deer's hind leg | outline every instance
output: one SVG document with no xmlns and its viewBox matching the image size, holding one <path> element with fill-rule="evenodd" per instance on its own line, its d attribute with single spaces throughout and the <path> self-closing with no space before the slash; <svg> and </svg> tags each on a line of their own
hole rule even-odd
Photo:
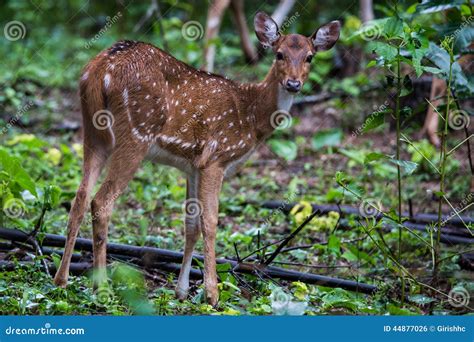
<svg viewBox="0 0 474 342">
<path fill-rule="evenodd" d="M 135 142 L 131 140 L 122 145 L 118 145 L 113 152 L 111 158 L 106 177 L 100 188 L 92 201 L 91 205 L 93 228 L 93 243 L 94 265 L 96 273 L 96 283 L 102 283 L 106 278 L 106 248 L 109 222 L 115 202 L 125 189 L 137 170 L 147 151 L 148 146 L 146 144 Z"/>
<path fill-rule="evenodd" d="M 65 248 L 59 269 L 58 269 L 54 278 L 54 283 L 59 286 L 64 287 L 67 285 L 70 263 L 76 239 L 85 213 L 89 204 L 90 196 L 94 186 L 104 167 L 107 158 L 106 154 L 97 149 L 94 151 L 87 149 L 87 145 L 85 145 L 84 154 L 83 177 L 70 210 L 67 229 L 67 236 Z"/>
</svg>

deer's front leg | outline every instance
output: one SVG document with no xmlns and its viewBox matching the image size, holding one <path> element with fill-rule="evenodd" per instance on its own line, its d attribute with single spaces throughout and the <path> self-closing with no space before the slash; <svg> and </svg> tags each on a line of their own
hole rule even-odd
<svg viewBox="0 0 474 342">
<path fill-rule="evenodd" d="M 202 211 L 202 206 L 198 199 L 198 183 L 199 177 L 197 171 L 188 177 L 187 182 L 187 190 L 185 208 L 185 249 L 181 268 L 176 289 L 176 294 L 179 299 L 184 300 L 188 296 L 189 282 L 189 274 L 191 269 L 192 259 L 192 254 L 196 243 L 199 238 L 200 230 L 200 218 Z"/>
<path fill-rule="evenodd" d="M 198 197 L 202 206 L 201 225 L 204 242 L 204 280 L 207 302 L 213 306 L 217 305 L 218 298 L 217 281 L 215 254 L 215 241 L 218 216 L 219 195 L 222 184 L 224 172 L 221 167 L 211 166 L 205 169 L 199 171 Z"/>
</svg>

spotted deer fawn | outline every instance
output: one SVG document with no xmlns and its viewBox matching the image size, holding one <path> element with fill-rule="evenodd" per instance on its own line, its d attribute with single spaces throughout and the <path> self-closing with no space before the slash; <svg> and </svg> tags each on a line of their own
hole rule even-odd
<svg viewBox="0 0 474 342">
<path fill-rule="evenodd" d="M 215 262 L 215 242 L 218 213 L 219 195 L 224 178 L 229 177 L 272 132 L 276 126 L 270 121 L 273 112 L 290 109 L 294 94 L 300 90 L 309 73 L 311 61 L 315 53 L 331 48 L 339 38 L 340 22 L 334 21 L 320 27 L 310 38 L 297 34 L 282 35 L 272 17 L 259 11 L 254 20 L 255 31 L 259 41 L 274 52 L 276 59 L 264 80 L 259 83 L 241 84 L 213 74 L 194 69 L 154 46 L 141 42 L 121 41 L 99 54 L 85 67 L 80 82 L 80 90 L 84 135 L 84 153 L 83 176 L 69 215 L 67 240 L 60 267 L 53 281 L 59 286 L 66 286 L 71 258 L 79 228 L 88 205 L 93 188 L 106 164 L 109 169 L 103 183 L 91 202 L 94 266 L 103 282 L 105 276 L 108 224 L 115 199 L 122 193 L 144 159 L 175 167 L 184 172 L 187 178 L 187 202 L 198 206 L 198 216 L 187 212 L 185 219 L 185 249 L 176 289 L 177 298 L 187 298 L 193 249 L 202 231 L 204 242 L 204 283 L 207 302 L 215 306 L 218 300 L 217 277 Z"/>
</svg>

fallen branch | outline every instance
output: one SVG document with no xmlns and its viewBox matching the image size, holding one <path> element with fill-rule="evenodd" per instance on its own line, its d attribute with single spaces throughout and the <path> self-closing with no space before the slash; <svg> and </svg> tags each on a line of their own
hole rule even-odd
<svg viewBox="0 0 474 342">
<path fill-rule="evenodd" d="M 465 236 L 460 236 L 453 233 L 443 231 L 440 237 L 440 241 L 444 243 L 452 245 L 453 244 L 474 244 L 474 238 L 470 238 Z M 403 226 L 409 229 L 416 230 L 422 232 L 428 232 L 426 224 L 419 224 L 406 221 L 403 224 Z M 349 224 L 348 220 L 340 220 L 340 227 L 344 229 L 349 229 L 354 227 Z M 381 227 L 385 231 L 389 231 L 394 228 L 386 224 Z"/>
<path fill-rule="evenodd" d="M 264 264 L 268 266 L 282 251 L 282 250 L 305 226 L 320 212 L 316 210 L 313 213 L 307 217 L 302 224 L 298 227 L 281 242 L 275 250 L 269 257 L 269 258 L 265 260 Z"/>
<path fill-rule="evenodd" d="M 370 294 L 377 292 L 377 287 L 373 285 L 355 282 L 355 281 L 334 278 L 308 273 L 304 273 L 260 264 L 240 263 L 234 260 L 220 258 L 215 261 L 219 264 L 227 263 L 231 265 L 233 271 L 237 273 L 254 274 L 264 275 L 271 278 L 277 278 L 289 281 L 299 281 L 311 284 L 332 287 L 339 287 L 347 290 Z M 183 253 L 174 251 L 150 247 L 141 247 L 112 243 L 107 244 L 107 252 L 109 256 L 113 255 L 122 258 L 126 257 L 139 259 L 143 266 L 150 268 L 159 265 L 177 270 L 181 269 L 179 265 L 174 266 L 166 265 L 166 263 L 180 263 L 183 257 Z M 20 230 L 12 229 L 0 228 L 0 238 L 20 242 L 26 242 L 28 238 L 28 234 Z M 49 234 L 45 234 L 42 243 L 43 246 L 54 247 L 63 247 L 65 243 L 65 237 L 59 235 Z M 75 249 L 78 250 L 92 252 L 92 242 L 90 239 L 78 238 L 75 245 Z M 195 254 L 193 258 L 193 265 L 197 264 L 196 260 L 202 263 L 204 259 L 202 255 Z"/>
<path fill-rule="evenodd" d="M 361 216 L 359 208 L 348 206 L 326 205 L 312 204 L 313 210 L 318 210 L 325 215 L 331 211 L 339 212 L 340 211 L 344 214 L 349 214 Z M 409 222 L 416 223 L 435 224 L 438 219 L 437 214 L 430 214 L 422 213 L 411 216 L 407 213 L 403 213 L 403 218 L 407 218 Z M 260 204 L 250 203 L 254 205 L 259 205 L 264 208 L 273 209 L 278 209 L 285 213 L 289 213 L 290 211 L 297 203 L 290 203 L 282 201 L 267 201 Z M 443 215 L 442 220 L 452 225 L 464 227 L 464 224 L 474 224 L 474 217 L 467 216 L 447 215 Z M 374 216 L 377 218 L 382 218 L 381 214 Z"/>
</svg>

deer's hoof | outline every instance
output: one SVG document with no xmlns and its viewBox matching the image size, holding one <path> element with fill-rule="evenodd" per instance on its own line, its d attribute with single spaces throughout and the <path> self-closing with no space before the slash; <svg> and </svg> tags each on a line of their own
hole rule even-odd
<svg viewBox="0 0 474 342">
<path fill-rule="evenodd" d="M 62 288 L 66 288 L 68 283 L 67 278 L 60 276 L 56 275 L 53 281 L 55 285 Z"/>
<path fill-rule="evenodd" d="M 188 293 L 188 289 L 180 288 L 181 287 L 176 287 L 175 292 L 176 297 L 180 300 L 183 301 L 187 299 Z"/>
<path fill-rule="evenodd" d="M 217 293 L 210 293 L 206 294 L 207 303 L 213 307 L 217 307 L 218 303 L 218 297 Z"/>
</svg>

